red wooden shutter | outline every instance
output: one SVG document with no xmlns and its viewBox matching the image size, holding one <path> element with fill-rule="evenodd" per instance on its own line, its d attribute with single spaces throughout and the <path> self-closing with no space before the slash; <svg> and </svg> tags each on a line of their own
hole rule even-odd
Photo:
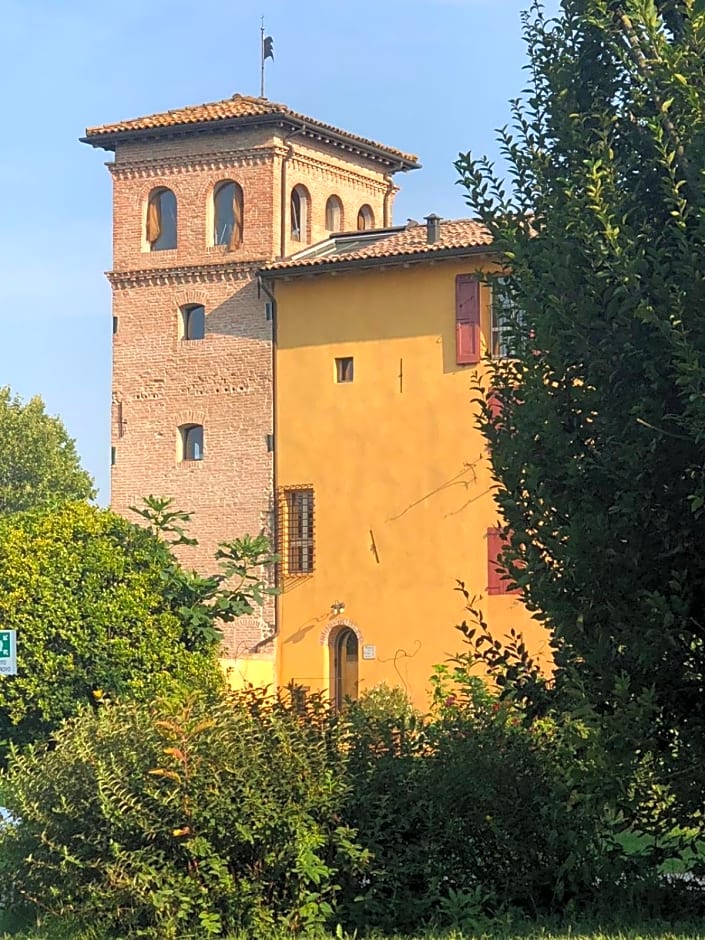
<svg viewBox="0 0 705 940">
<path fill-rule="evenodd" d="M 461 364 L 475 364 L 479 362 L 481 357 L 480 346 L 480 281 L 472 275 L 457 275 L 456 280 L 456 363 Z"/>
<path fill-rule="evenodd" d="M 521 587 L 510 588 L 512 581 L 504 567 L 500 562 L 500 556 L 507 544 L 507 539 L 501 529 L 497 527 L 487 529 L 488 573 L 488 585 L 487 590 L 489 595 L 521 594 Z M 523 562 L 516 562 L 516 568 L 524 568 Z"/>
<path fill-rule="evenodd" d="M 503 543 L 499 528 L 494 527 L 487 530 L 488 581 L 487 586 L 488 594 L 495 595 L 503 593 L 503 589 L 504 583 L 501 578 L 501 572 L 498 568 L 499 558 Z"/>
</svg>

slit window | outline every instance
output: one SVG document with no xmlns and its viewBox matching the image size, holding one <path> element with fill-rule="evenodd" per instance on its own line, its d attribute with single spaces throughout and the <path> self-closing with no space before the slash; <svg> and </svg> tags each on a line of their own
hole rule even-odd
<svg viewBox="0 0 705 940">
<path fill-rule="evenodd" d="M 161 187 L 151 191 L 148 199 L 146 217 L 146 240 L 150 251 L 155 251 L 173 249 L 177 248 L 177 202 L 174 194 L 169 188 Z"/>
<path fill-rule="evenodd" d="M 304 488 L 285 490 L 286 526 L 286 547 L 287 573 L 291 575 L 300 575 L 312 573 L 314 568 L 314 498 L 313 489 Z"/>
<path fill-rule="evenodd" d="M 182 339 L 187 340 L 202 340 L 205 336 L 205 309 L 203 305 L 192 304 L 181 307 L 182 329 Z"/>
<path fill-rule="evenodd" d="M 185 425 L 180 428 L 181 458 L 184 461 L 201 461 L 203 458 L 204 442 L 204 430 L 202 425 L 193 425 Z"/>
<path fill-rule="evenodd" d="M 242 188 L 237 183 L 227 180 L 217 185 L 214 191 L 213 200 L 214 221 L 213 244 L 227 247 L 232 250 L 239 248 L 242 243 L 244 226 L 244 200 Z"/>
<path fill-rule="evenodd" d="M 353 357 L 341 357 L 335 359 L 336 377 L 336 383 L 352 383 L 354 379 L 354 361 Z"/>
</svg>

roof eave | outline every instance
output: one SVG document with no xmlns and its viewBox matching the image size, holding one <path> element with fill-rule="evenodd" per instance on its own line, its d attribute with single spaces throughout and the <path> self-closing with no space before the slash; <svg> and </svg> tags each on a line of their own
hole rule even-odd
<svg viewBox="0 0 705 940">
<path fill-rule="evenodd" d="M 343 260 L 337 262 L 331 261 L 285 268 L 271 269 L 261 268 L 258 273 L 261 277 L 269 280 L 337 273 L 364 268 L 405 265 L 433 261 L 450 260 L 461 257 L 470 257 L 483 254 L 490 255 L 500 253 L 491 245 L 446 248 L 428 252 L 413 252 L 382 257 Z"/>
<path fill-rule="evenodd" d="M 100 149 L 114 152 L 118 144 L 131 141 L 205 133 L 216 133 L 236 128 L 267 125 L 289 126 L 293 130 L 304 132 L 311 136 L 360 154 L 388 166 L 394 172 L 417 169 L 422 166 L 415 157 L 388 150 L 382 146 L 377 147 L 372 143 L 368 144 L 323 126 L 314 121 L 307 121 L 285 113 L 274 113 L 239 117 L 130 130 L 87 133 L 79 141 Z"/>
</svg>

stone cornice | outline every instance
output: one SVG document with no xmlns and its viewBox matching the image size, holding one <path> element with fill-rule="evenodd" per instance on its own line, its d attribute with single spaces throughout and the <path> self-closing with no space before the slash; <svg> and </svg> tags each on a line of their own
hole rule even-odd
<svg viewBox="0 0 705 940">
<path fill-rule="evenodd" d="M 118 180 L 174 175 L 195 170 L 220 170 L 248 166 L 261 165 L 271 161 L 275 154 L 280 153 L 280 149 L 272 146 L 237 150 L 231 150 L 197 154 L 174 155 L 167 157 L 137 160 L 133 162 L 121 163 L 110 162 L 106 164 L 113 177 Z"/>
<path fill-rule="evenodd" d="M 142 286 L 155 286 L 221 282 L 226 281 L 244 281 L 251 280 L 266 261 L 263 259 L 255 261 L 192 265 L 183 265 L 154 269 L 139 269 L 106 272 L 106 276 L 114 290 Z"/>
<path fill-rule="evenodd" d="M 356 172 L 347 167 L 342 166 L 322 160 L 300 151 L 294 150 L 291 156 L 291 164 L 300 163 L 307 167 L 315 168 L 329 176 L 358 184 L 362 183 L 371 188 L 385 193 L 389 185 L 385 176 L 381 176 L 378 180 L 362 172 Z"/>
<path fill-rule="evenodd" d="M 288 148 L 276 145 L 236 150 L 226 150 L 197 154 L 172 155 L 165 157 L 141 159 L 124 163 L 107 162 L 106 166 L 115 180 L 123 180 L 172 176 L 192 171 L 225 170 L 248 166 L 262 165 L 277 158 L 284 159 L 289 153 Z M 291 155 L 292 164 L 299 163 L 305 167 L 317 170 L 333 178 L 366 185 L 375 190 L 386 191 L 388 183 L 385 175 L 378 179 L 366 173 L 333 163 L 293 148 Z"/>
</svg>

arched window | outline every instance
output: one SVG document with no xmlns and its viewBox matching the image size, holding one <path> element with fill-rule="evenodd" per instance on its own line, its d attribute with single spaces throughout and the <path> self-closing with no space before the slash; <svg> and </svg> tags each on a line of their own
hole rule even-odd
<svg viewBox="0 0 705 940">
<path fill-rule="evenodd" d="M 180 458 L 184 461 L 199 461 L 203 459 L 204 438 L 203 425 L 188 424 L 190 425 L 184 425 L 179 428 L 180 440 Z"/>
<path fill-rule="evenodd" d="M 205 309 L 203 305 L 193 304 L 181 307 L 181 337 L 185 340 L 200 340 L 204 338 L 205 334 Z"/>
<path fill-rule="evenodd" d="M 359 647 L 357 635 L 352 629 L 345 627 L 333 639 L 333 695 L 335 707 L 340 709 L 347 700 L 356 700 L 358 696 L 359 668 Z"/>
<path fill-rule="evenodd" d="M 365 204 L 359 210 L 357 218 L 357 230 L 362 231 L 369 230 L 374 228 L 374 214 L 372 209 L 369 205 Z"/>
<path fill-rule="evenodd" d="M 216 186 L 213 196 L 214 223 L 213 244 L 227 246 L 233 250 L 238 248 L 242 244 L 244 223 L 244 200 L 242 188 L 235 182 L 228 180 L 220 183 Z"/>
<path fill-rule="evenodd" d="M 177 203 L 175 195 L 169 188 L 160 187 L 150 192 L 147 203 L 145 236 L 150 251 L 173 249 L 177 248 Z"/>
<path fill-rule="evenodd" d="M 290 228 L 292 240 L 299 241 L 308 241 L 309 211 L 309 194 L 305 187 L 298 185 L 292 190 L 291 196 L 290 213 Z"/>
<path fill-rule="evenodd" d="M 326 205 L 326 229 L 330 232 L 338 232 L 342 231 L 343 225 L 343 208 L 342 203 L 339 197 L 335 195 L 331 195 L 328 199 Z"/>
</svg>

